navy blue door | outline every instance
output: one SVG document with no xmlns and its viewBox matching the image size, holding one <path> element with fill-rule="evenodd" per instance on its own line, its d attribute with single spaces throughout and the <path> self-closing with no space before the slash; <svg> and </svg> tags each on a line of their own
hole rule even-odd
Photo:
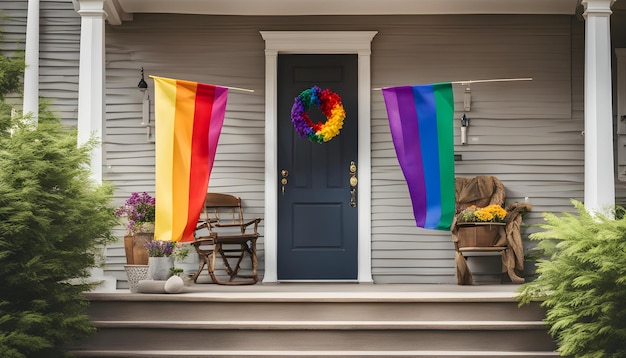
<svg viewBox="0 0 626 358">
<path fill-rule="evenodd" d="M 351 205 L 350 166 L 352 162 L 358 167 L 357 159 L 358 119 L 357 113 L 358 85 L 358 60 L 356 55 L 278 55 L 278 166 L 279 172 L 278 193 L 278 280 L 357 280 L 358 264 L 357 206 Z M 341 96 L 346 115 L 343 128 L 338 136 L 322 144 L 312 143 L 298 136 L 291 121 L 291 109 L 297 94 L 316 85 L 322 89 L 327 88 Z M 326 118 L 318 108 L 311 108 L 308 112 L 313 122 L 325 122 Z M 286 179 L 286 184 L 281 183 L 281 179 Z"/>
</svg>

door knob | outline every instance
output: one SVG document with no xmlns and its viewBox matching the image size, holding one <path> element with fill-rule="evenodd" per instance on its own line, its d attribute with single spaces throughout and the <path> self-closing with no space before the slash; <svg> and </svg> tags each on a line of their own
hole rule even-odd
<svg viewBox="0 0 626 358">
<path fill-rule="evenodd" d="M 349 180 L 350 188 L 350 196 L 351 194 L 350 202 L 350 206 L 352 207 L 356 207 L 357 203 L 356 202 L 356 187 L 358 183 L 358 178 L 356 177 L 357 169 L 356 164 L 352 160 L 349 169 L 351 176 Z"/>
<path fill-rule="evenodd" d="M 288 182 L 287 178 L 289 174 L 288 170 L 284 169 L 282 170 L 281 171 L 281 175 L 282 177 L 280 181 L 282 189 L 282 195 L 284 196 L 285 191 L 285 187 L 288 183 Z"/>
</svg>

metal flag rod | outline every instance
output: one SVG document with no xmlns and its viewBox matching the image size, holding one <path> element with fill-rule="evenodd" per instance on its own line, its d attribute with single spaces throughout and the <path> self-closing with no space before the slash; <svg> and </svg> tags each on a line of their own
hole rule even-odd
<svg viewBox="0 0 626 358">
<path fill-rule="evenodd" d="M 253 89 L 249 89 L 236 87 L 224 86 L 218 85 L 214 85 L 217 86 L 218 86 L 226 88 L 230 90 L 246 92 L 251 93 L 255 92 L 254 91 Z"/>
<path fill-rule="evenodd" d="M 473 80 L 457 81 L 453 81 L 449 83 L 454 84 L 468 85 L 474 83 L 500 82 L 524 81 L 531 81 L 534 79 L 531 77 L 529 78 L 509 78 L 493 79 Z M 384 88 L 390 88 L 388 87 L 382 87 L 380 88 L 373 88 L 373 90 L 381 90 Z M 389 86 L 392 87 L 397 87 L 395 86 Z"/>
<path fill-rule="evenodd" d="M 253 93 L 254 91 L 253 89 L 249 89 L 243 88 L 226 86 L 214 84 L 211 85 L 216 86 L 217 86 L 229 89 L 230 90 L 240 91 L 245 92 Z M 149 75 L 150 78 L 159 77 L 157 76 Z"/>
<path fill-rule="evenodd" d="M 505 78 L 503 79 L 496 79 L 476 80 L 458 81 L 450 82 L 453 84 L 463 84 L 463 85 L 475 83 L 497 82 L 502 82 L 523 81 L 531 81 L 534 79 L 532 78 Z"/>
</svg>

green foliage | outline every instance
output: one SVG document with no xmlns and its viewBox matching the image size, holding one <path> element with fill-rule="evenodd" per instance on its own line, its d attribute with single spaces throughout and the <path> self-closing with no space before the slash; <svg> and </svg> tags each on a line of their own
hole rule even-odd
<svg viewBox="0 0 626 358">
<path fill-rule="evenodd" d="M 38 126 L 34 130 L 21 121 L 11 119 L 6 106 L 0 106 L 0 357 L 52 357 L 63 356 L 66 345 L 82 339 L 95 330 L 85 312 L 88 302 L 82 294 L 94 286 L 83 279 L 90 276 L 89 269 L 95 265 L 96 247 L 113 239 L 110 231 L 117 223 L 111 201 L 112 188 L 107 185 L 98 185 L 91 180 L 89 169 L 90 153 L 96 143 L 92 141 L 78 148 L 76 131 L 61 127 L 61 122 L 44 108 L 40 109 Z"/>
<path fill-rule="evenodd" d="M 22 53 L 20 57 L 12 58 L 7 57 L 0 54 L 0 100 L 3 99 L 5 94 L 18 91 L 21 86 L 20 78 L 25 68 L 25 61 Z"/>
<path fill-rule="evenodd" d="M 3 94 L 18 91 L 20 88 L 21 84 L 19 79 L 25 67 L 25 63 L 23 58 L 10 58 L 0 55 L 0 99 L 3 99 Z M 17 73 L 17 77 L 15 76 Z"/>
<path fill-rule="evenodd" d="M 577 215 L 566 213 L 559 217 L 548 213 L 544 214 L 545 223 L 539 226 L 545 230 L 530 235 L 531 240 L 539 240 L 538 248 L 543 249 L 548 258 L 538 262 L 537 269 L 538 277 L 533 281 L 522 285 L 519 291 L 520 304 L 526 304 L 534 300 L 543 300 L 542 305 L 547 308 L 546 322 L 550 328 L 550 333 L 557 341 L 560 355 L 576 357 L 626 357 L 626 219 L 621 215 L 615 215 L 621 219 L 614 219 L 588 213 L 580 202 L 572 201 L 578 211 Z M 618 213 L 624 209 L 618 208 Z"/>
<path fill-rule="evenodd" d="M 170 273 L 174 276 L 182 274 L 184 271 L 185 270 L 179 267 L 175 267 L 175 266 L 170 268 Z"/>
</svg>

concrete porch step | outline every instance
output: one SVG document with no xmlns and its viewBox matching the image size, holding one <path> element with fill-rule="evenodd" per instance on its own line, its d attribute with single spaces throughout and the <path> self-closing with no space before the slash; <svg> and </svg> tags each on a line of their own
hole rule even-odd
<svg viewBox="0 0 626 358">
<path fill-rule="evenodd" d="M 145 327 L 99 327 L 98 333 L 84 344 L 75 348 L 79 350 L 105 350 L 113 346 L 122 350 L 190 350 L 194 351 L 207 349 L 224 350 L 273 351 L 278 350 L 305 351 L 317 350 L 322 347 L 326 350 L 339 351 L 352 350 L 357 347 L 366 350 L 398 350 L 407 351 L 419 349 L 433 351 L 449 350 L 456 351 L 554 351 L 554 344 L 544 330 L 537 327 L 499 326 L 494 329 L 475 329 L 476 325 L 469 327 L 462 325 L 430 328 L 401 325 L 397 327 L 380 326 L 368 327 L 364 325 L 351 324 L 335 327 L 328 325 L 319 328 L 307 327 L 294 328 L 295 324 L 292 323 L 285 327 L 273 327 L 269 330 L 267 325 L 259 324 L 254 327 L 203 327 L 182 327 L 173 323 L 173 328 L 164 325 Z"/>
<path fill-rule="evenodd" d="M 477 330 L 542 330 L 546 328 L 542 322 L 532 321 L 412 321 L 299 321 L 208 321 L 155 321 L 94 321 L 95 326 L 99 328 L 146 328 L 157 329 L 161 328 L 172 329 L 232 330 L 355 330 Z"/>
<path fill-rule="evenodd" d="M 90 339 L 72 348 L 71 352 L 80 357 L 393 357 L 528 357 L 559 356 L 554 351 L 556 347 L 543 324 L 544 311 L 538 303 L 519 307 L 514 297 L 514 287 L 434 287 L 379 285 L 306 285 L 231 287 L 218 287 L 210 285 L 196 285 L 192 292 L 176 295 L 150 295 L 125 292 L 88 294 L 91 304 L 89 312 L 98 331 Z"/>
<path fill-rule="evenodd" d="M 90 315 L 94 321 L 125 321 L 131 319 L 137 321 L 229 321 L 234 319 L 250 321 L 354 321 L 356 316 L 361 321 L 541 321 L 544 316 L 544 311 L 537 302 L 519 308 L 516 301 L 510 298 L 489 299 L 468 297 L 455 299 L 438 297 L 362 295 L 357 297 L 346 295 L 302 295 L 298 297 L 278 295 L 253 295 L 224 297 L 215 295 L 206 295 L 202 297 L 187 295 L 172 295 L 102 294 L 91 299 Z M 245 313 L 242 317 L 236 313 Z"/>
</svg>

